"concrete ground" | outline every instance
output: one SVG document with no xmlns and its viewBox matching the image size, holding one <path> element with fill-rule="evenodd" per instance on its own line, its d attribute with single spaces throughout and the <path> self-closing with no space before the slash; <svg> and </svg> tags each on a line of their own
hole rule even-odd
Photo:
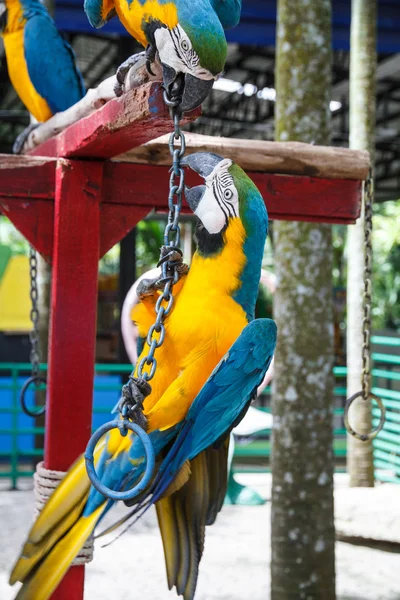
<svg viewBox="0 0 400 600">
<path fill-rule="evenodd" d="M 196 600 L 269 600 L 269 571 L 270 551 L 269 546 L 270 508 L 268 504 L 260 507 L 225 506 L 215 525 L 207 530 L 205 551 L 201 566 Z M 154 513 L 147 513 L 143 519 L 113 544 L 102 549 L 97 541 L 94 561 L 87 567 L 86 589 L 85 600 L 171 600 L 177 596 L 167 590 L 161 543 Z M 336 558 L 338 600 L 400 600 L 400 555 L 338 542 Z M 10 588 L 7 583 L 8 573 L 25 537 L 31 518 L 33 507 L 33 493 L 29 490 L 14 492 L 0 491 L 0 527 L 2 543 L 0 547 L 0 600 L 11 600 L 15 595 L 15 589 Z M 270 495 L 270 475 L 248 475 L 242 476 L 241 481 L 254 487 L 266 497 Z M 339 487 L 343 487 L 343 478 L 337 482 Z"/>
</svg>

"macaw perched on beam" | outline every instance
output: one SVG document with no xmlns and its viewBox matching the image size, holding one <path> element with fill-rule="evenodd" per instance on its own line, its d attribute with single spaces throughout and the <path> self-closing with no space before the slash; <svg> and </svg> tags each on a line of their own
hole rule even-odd
<svg viewBox="0 0 400 600">
<path fill-rule="evenodd" d="M 198 219 L 196 230 L 197 249 L 188 272 L 182 268 L 182 277 L 174 288 L 175 300 L 173 308 L 165 322 L 166 333 L 164 343 L 157 351 L 158 366 L 151 383 L 152 391 L 144 400 L 143 416 L 156 456 L 156 470 L 154 479 L 145 493 L 128 503 L 134 510 L 111 528 L 119 527 L 132 516 L 155 503 L 163 542 L 169 588 L 176 586 L 177 593 L 187 600 L 194 598 L 206 527 L 214 522 L 223 504 L 227 482 L 227 457 L 229 434 L 245 414 L 271 362 L 276 342 L 276 325 L 269 319 L 253 320 L 268 222 L 264 201 L 254 184 L 237 165 L 214 154 L 196 153 L 183 159 L 182 164 L 190 167 L 205 179 L 205 184 L 185 190 L 188 203 Z M 84 459 L 80 458 L 71 468 L 36 520 L 11 575 L 10 582 L 22 581 L 23 585 L 17 595 L 18 600 L 48 600 L 86 540 L 113 503 L 91 487 L 85 469 Z M 97 446 L 95 457 L 96 470 L 103 483 L 114 489 L 128 488 L 142 476 L 144 468 L 143 448 L 138 438 L 132 435 L 121 437 L 118 430 L 111 430 Z M 146 280 L 138 291 L 142 301 L 135 313 L 140 335 L 145 336 L 155 317 L 154 308 L 161 282 Z"/>
<path fill-rule="evenodd" d="M 170 96 L 182 96 L 181 110 L 184 112 L 192 110 L 200 105 L 210 92 L 214 81 L 223 71 L 227 53 L 227 46 L 224 30 L 236 26 L 239 22 L 241 10 L 241 0 L 153 0 L 84 0 L 85 11 L 92 26 L 99 29 L 116 14 L 129 33 L 146 48 L 147 65 L 150 73 L 152 63 L 156 60 L 162 65 L 164 86 Z M 117 73 L 118 84 L 115 89 L 116 95 L 122 95 L 125 78 L 129 70 L 137 61 L 136 54 L 122 64 Z"/>
<path fill-rule="evenodd" d="M 10 80 L 16 92 L 27 109 L 37 121 L 42 122 L 47 120 L 56 113 L 65 110 L 80 100 L 86 94 L 82 77 L 76 65 L 74 52 L 70 46 L 61 36 L 43 4 L 40 0 L 5 0 L 5 3 L 0 0 L 0 32 L 3 38 Z M 17 138 L 13 149 L 15 153 L 20 153 L 28 134 L 37 125 L 31 125 Z"/>
</svg>

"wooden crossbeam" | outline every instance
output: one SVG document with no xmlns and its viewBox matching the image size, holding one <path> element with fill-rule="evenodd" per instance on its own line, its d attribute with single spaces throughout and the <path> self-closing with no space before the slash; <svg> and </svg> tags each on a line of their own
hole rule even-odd
<svg viewBox="0 0 400 600">
<path fill-rule="evenodd" d="M 187 152 L 212 152 L 233 160 L 245 170 L 267 173 L 305 176 L 330 179 L 366 180 L 370 164 L 369 152 L 329 146 L 319 146 L 298 142 L 277 142 L 206 136 L 187 132 L 186 137 Z M 118 157 L 120 161 L 156 165 L 170 165 L 170 158 L 167 135 L 151 140 L 144 145 L 136 148 Z"/>
<path fill-rule="evenodd" d="M 72 168 L 75 160 L 38 157 L 17 157 L 0 154 L 0 207 L 29 241 L 50 261 L 53 249 L 54 204 L 57 166 L 61 164 Z M 249 174 L 263 195 L 271 219 L 286 220 L 314 221 L 343 224 L 353 223 L 359 217 L 361 198 L 361 181 L 353 179 L 332 179 L 303 176 L 278 175 L 254 171 Z M 155 166 L 107 160 L 102 163 L 100 203 L 102 207 L 100 215 L 100 257 L 130 231 L 137 222 L 153 210 L 164 213 L 167 208 L 167 193 L 169 182 L 169 168 L 165 166 Z M 91 190 L 91 167 L 99 163 L 82 161 L 82 192 L 90 194 L 96 190 Z M 185 179 L 190 186 L 200 183 L 198 176 L 189 170 Z M 184 210 L 190 212 L 185 205 Z"/>
</svg>

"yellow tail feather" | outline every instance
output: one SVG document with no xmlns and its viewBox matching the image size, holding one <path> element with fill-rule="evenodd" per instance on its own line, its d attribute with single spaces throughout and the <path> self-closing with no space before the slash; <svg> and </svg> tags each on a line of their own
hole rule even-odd
<svg viewBox="0 0 400 600">
<path fill-rule="evenodd" d="M 82 517 L 58 543 L 43 561 L 39 567 L 19 590 L 15 600 L 48 600 L 61 581 L 68 569 L 71 563 L 77 555 L 87 539 L 92 533 L 101 513 L 104 509 L 105 503 L 99 507 L 88 517 Z"/>
<path fill-rule="evenodd" d="M 10 585 L 14 585 L 17 581 L 24 582 L 32 570 L 37 564 L 51 549 L 62 536 L 77 522 L 81 515 L 88 496 L 87 493 L 80 503 L 59 522 L 51 532 L 37 544 L 26 542 L 24 546 L 20 557 L 12 570 L 9 581 Z"/>
<path fill-rule="evenodd" d="M 65 477 L 49 499 L 33 525 L 26 543 L 37 544 L 74 508 L 89 491 L 90 483 L 86 471 L 85 462 L 83 457 L 79 457 L 71 467 Z M 98 443 L 95 453 L 95 465 L 99 458 L 99 454 L 103 450 L 106 443 L 105 438 Z"/>
</svg>

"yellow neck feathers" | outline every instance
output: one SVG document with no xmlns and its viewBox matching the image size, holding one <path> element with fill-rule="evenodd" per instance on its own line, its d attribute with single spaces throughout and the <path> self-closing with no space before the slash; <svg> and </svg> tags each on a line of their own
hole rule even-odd
<svg viewBox="0 0 400 600">
<path fill-rule="evenodd" d="M 173 29 L 178 23 L 178 17 L 176 5 L 173 1 L 162 4 L 157 0 L 146 0 L 144 3 L 138 0 L 132 0 L 129 4 L 127 0 L 114 0 L 115 8 L 119 17 L 123 24 L 130 34 L 134 37 L 144 46 L 148 44 L 143 28 L 143 22 L 148 22 L 151 20 L 157 20 L 166 25 L 169 29 Z M 109 2 L 112 0 L 106 0 Z"/>
<path fill-rule="evenodd" d="M 18 0 L 6 0 L 5 4 L 7 9 L 7 24 L 3 34 L 12 33 L 23 29 L 25 21 L 26 21 L 23 16 L 23 10 L 21 2 Z"/>
<path fill-rule="evenodd" d="M 236 290 L 240 283 L 239 279 L 246 263 L 246 257 L 244 253 L 243 248 L 245 237 L 245 231 L 242 222 L 239 218 L 233 218 L 224 234 L 224 247 L 218 255 L 206 258 L 201 256 L 196 252 L 193 258 L 188 277 L 184 287 L 189 285 L 202 286 L 207 290 L 207 294 L 212 293 L 219 296 L 222 294 L 230 294 Z"/>
</svg>

